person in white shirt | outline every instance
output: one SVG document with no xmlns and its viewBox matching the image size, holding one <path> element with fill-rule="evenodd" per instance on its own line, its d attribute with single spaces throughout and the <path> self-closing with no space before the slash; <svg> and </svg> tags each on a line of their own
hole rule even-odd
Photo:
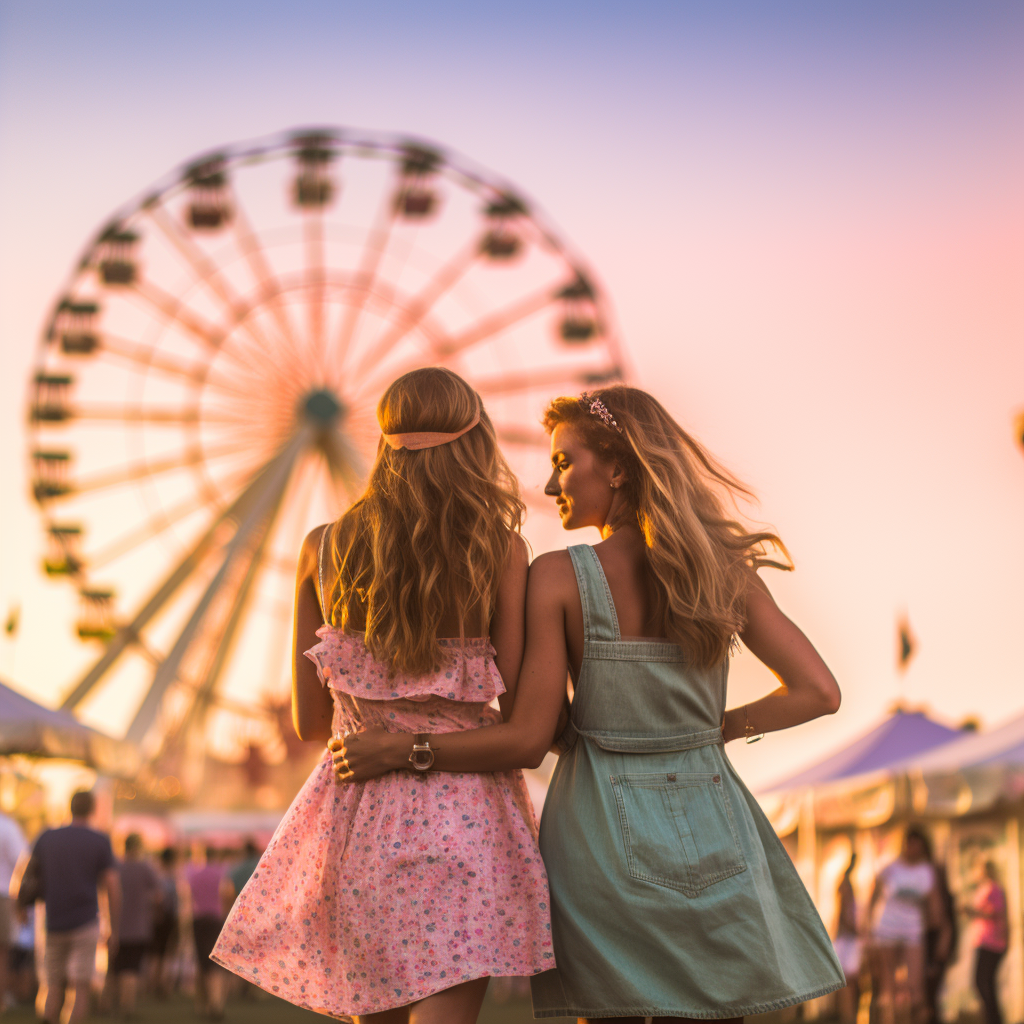
<svg viewBox="0 0 1024 1024">
<path fill-rule="evenodd" d="M 881 1024 L 893 1024 L 897 1005 L 908 1006 L 914 1023 L 921 1024 L 927 1016 L 925 993 L 924 940 L 926 930 L 930 925 L 940 929 L 937 955 L 942 959 L 948 955 L 950 931 L 930 854 L 928 837 L 916 827 L 906 831 L 900 856 L 884 868 L 877 877 L 869 909 L 870 944 L 873 985 L 878 995 L 878 1018 Z"/>
<path fill-rule="evenodd" d="M 8 963 L 10 955 L 10 944 L 14 920 L 15 894 L 10 893 L 12 878 L 21 858 L 27 854 L 27 843 L 20 827 L 14 820 L 0 811 L 0 1009 L 7 1005 L 8 999 L 9 982 L 8 977 Z"/>
</svg>

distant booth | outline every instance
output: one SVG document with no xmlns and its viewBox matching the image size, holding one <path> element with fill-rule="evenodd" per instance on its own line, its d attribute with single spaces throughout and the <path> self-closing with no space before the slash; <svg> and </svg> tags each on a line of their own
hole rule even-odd
<svg viewBox="0 0 1024 1024">
<path fill-rule="evenodd" d="M 999 973 L 1000 994 L 1006 1021 L 1024 1021 L 1024 910 L 1022 904 L 1024 845 L 1024 714 L 987 733 L 952 729 L 919 712 L 897 707 L 884 721 L 838 753 L 758 793 L 758 799 L 794 861 L 827 926 L 833 931 L 837 909 L 836 891 L 853 851 L 859 856 L 852 880 L 861 918 L 867 909 L 877 872 L 898 855 L 904 829 L 910 822 L 921 826 L 931 837 L 936 861 L 946 867 L 950 886 L 958 906 L 970 898 L 970 873 L 978 858 L 992 859 L 1007 893 L 1010 922 L 1010 947 Z M 977 1014 L 980 1008 L 972 987 L 973 952 L 969 944 L 967 919 L 960 914 L 957 957 L 946 977 L 942 1008 L 944 1021 Z"/>
<path fill-rule="evenodd" d="M 102 788 L 107 798 L 100 806 L 110 817 L 113 780 L 131 778 L 139 771 L 140 759 L 136 745 L 109 736 L 80 722 L 71 713 L 43 706 L 16 690 L 0 682 L 0 809 L 18 819 L 28 835 L 34 835 L 43 827 L 67 814 L 66 798 L 72 789 L 81 786 L 93 788 L 98 778 L 107 781 Z M 55 805 L 55 793 L 60 795 Z"/>
</svg>

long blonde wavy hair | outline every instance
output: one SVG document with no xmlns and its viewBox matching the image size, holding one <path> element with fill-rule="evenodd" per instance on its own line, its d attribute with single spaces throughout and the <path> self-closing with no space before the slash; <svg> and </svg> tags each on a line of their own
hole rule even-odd
<svg viewBox="0 0 1024 1024">
<path fill-rule="evenodd" d="M 498 585 L 509 555 L 513 531 L 519 531 L 525 511 L 517 480 L 500 451 L 493 426 L 476 391 L 454 372 L 437 366 L 412 371 L 393 381 L 381 398 L 376 412 L 382 435 L 411 432 L 458 432 L 480 411 L 480 423 L 455 441 L 422 450 L 393 449 L 382 436 L 365 491 L 331 529 L 330 553 L 337 574 L 327 601 L 332 624 L 346 630 L 365 624 L 365 645 L 374 657 L 395 672 L 423 675 L 438 665 L 438 631 L 445 608 L 460 608 L 460 635 L 464 635 L 462 610 L 479 609 L 484 633 L 493 612 Z"/>
<path fill-rule="evenodd" d="M 591 399 L 599 397 L 621 429 L 617 430 L 589 411 L 590 403 L 575 397 L 556 397 L 547 409 L 542 423 L 550 434 L 558 423 L 565 423 L 602 462 L 619 464 L 626 475 L 622 488 L 630 517 L 634 516 L 643 536 L 654 585 L 657 614 L 664 620 L 667 637 L 681 645 L 695 664 L 707 667 L 718 663 L 727 655 L 732 638 L 745 624 L 745 595 L 751 569 L 767 566 L 788 570 L 794 568 L 784 545 L 775 532 L 753 531 L 726 513 L 726 502 L 735 503 L 738 496 L 753 498 L 752 492 L 718 463 L 650 394 L 630 386 L 614 385 L 588 393 Z M 773 547 L 785 561 L 768 556 Z"/>
</svg>

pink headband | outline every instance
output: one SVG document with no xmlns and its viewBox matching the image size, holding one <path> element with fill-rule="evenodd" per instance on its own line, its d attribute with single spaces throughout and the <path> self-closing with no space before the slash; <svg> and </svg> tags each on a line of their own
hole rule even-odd
<svg viewBox="0 0 1024 1024">
<path fill-rule="evenodd" d="M 435 432 L 412 432 L 393 434 L 384 434 L 383 437 L 387 444 L 394 449 L 420 450 L 452 442 L 474 428 L 480 422 L 480 412 L 479 408 L 470 423 L 459 431 L 451 433 Z"/>
</svg>

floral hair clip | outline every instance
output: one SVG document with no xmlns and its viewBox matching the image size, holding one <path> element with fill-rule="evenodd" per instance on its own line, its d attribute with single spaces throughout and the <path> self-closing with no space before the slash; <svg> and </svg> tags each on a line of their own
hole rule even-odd
<svg viewBox="0 0 1024 1024">
<path fill-rule="evenodd" d="M 579 399 L 580 402 L 589 413 L 598 417 L 608 426 L 620 433 L 622 432 L 621 428 L 610 412 L 599 397 L 593 396 L 587 392 L 583 392 Z"/>
</svg>

